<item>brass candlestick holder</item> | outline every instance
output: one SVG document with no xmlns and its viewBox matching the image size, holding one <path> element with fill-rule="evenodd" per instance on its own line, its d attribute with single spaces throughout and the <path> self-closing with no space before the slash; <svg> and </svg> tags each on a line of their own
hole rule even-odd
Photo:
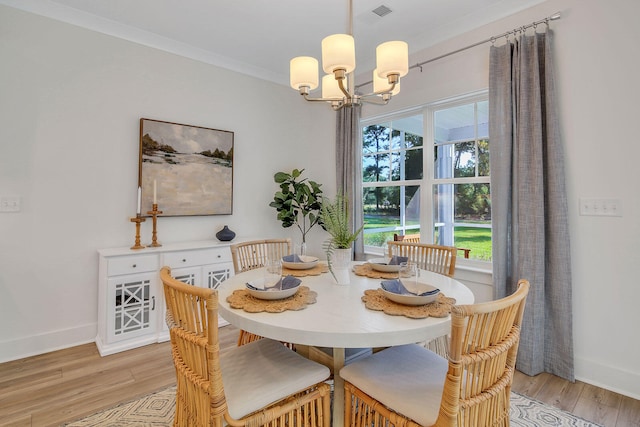
<svg viewBox="0 0 640 427">
<path fill-rule="evenodd" d="M 163 212 L 158 210 L 158 205 L 159 204 L 156 203 L 152 204 L 152 209 L 153 210 L 146 212 L 152 216 L 152 242 L 150 246 L 153 247 L 158 247 L 162 246 L 157 240 L 157 216 L 163 213 Z"/>
<path fill-rule="evenodd" d="M 131 249 L 141 249 L 146 247 L 142 244 L 141 246 L 140 235 L 140 225 L 141 223 L 146 221 L 146 219 L 140 216 L 139 212 L 134 218 L 130 218 L 130 221 L 135 223 L 136 225 L 136 229 L 135 242 L 134 246 L 131 247 Z"/>
</svg>

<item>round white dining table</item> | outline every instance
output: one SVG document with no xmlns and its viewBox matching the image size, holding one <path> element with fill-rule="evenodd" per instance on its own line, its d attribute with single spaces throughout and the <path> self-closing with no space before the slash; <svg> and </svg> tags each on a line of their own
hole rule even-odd
<svg viewBox="0 0 640 427">
<path fill-rule="evenodd" d="M 230 307 L 227 298 L 235 290 L 245 288 L 247 282 L 262 279 L 265 270 L 261 268 L 234 275 L 219 285 L 219 314 L 230 323 L 239 328 L 258 335 L 280 341 L 311 346 L 333 348 L 334 380 L 333 427 L 343 426 L 344 400 L 343 380 L 339 376 L 340 367 L 344 366 L 345 348 L 365 348 L 384 347 L 426 341 L 448 334 L 450 330 L 450 317 L 415 319 L 368 309 L 361 299 L 366 289 L 379 289 L 381 280 L 357 275 L 352 270 L 349 285 L 338 285 L 330 273 L 300 277 L 302 284 L 317 293 L 316 302 L 300 310 L 291 310 L 278 313 L 261 312 L 252 313 Z M 470 304 L 474 302 L 474 296 L 470 289 L 455 279 L 421 269 L 419 281 L 438 287 L 445 296 L 455 298 L 457 304 Z"/>
</svg>

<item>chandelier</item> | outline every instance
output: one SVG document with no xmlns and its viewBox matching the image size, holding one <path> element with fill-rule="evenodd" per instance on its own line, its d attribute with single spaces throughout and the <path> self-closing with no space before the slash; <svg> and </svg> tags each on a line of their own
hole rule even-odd
<svg viewBox="0 0 640 427">
<path fill-rule="evenodd" d="M 325 74 L 322 79 L 322 98 L 311 98 L 308 93 L 319 86 L 318 60 L 308 56 L 302 56 L 291 59 L 290 64 L 290 84 L 293 89 L 298 90 L 305 100 L 315 102 L 328 102 L 335 111 L 345 107 L 359 105 L 363 102 L 385 105 L 392 96 L 400 92 L 400 78 L 408 74 L 408 44 L 403 41 L 390 41 L 380 44 L 376 49 L 376 68 L 373 72 L 373 92 L 366 94 L 356 94 L 353 79 L 353 73 L 355 69 L 355 42 L 352 35 L 353 17 L 353 11 L 352 0 L 348 0 L 349 26 L 349 34 L 334 34 L 322 39 L 322 64 Z"/>
</svg>

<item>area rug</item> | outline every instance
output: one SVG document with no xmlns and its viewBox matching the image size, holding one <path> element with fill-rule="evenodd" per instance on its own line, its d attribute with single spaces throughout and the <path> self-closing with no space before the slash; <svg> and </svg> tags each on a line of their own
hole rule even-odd
<svg viewBox="0 0 640 427">
<path fill-rule="evenodd" d="M 172 425 L 175 402 L 175 387 L 170 387 L 159 392 L 148 395 L 134 401 L 119 405 L 74 422 L 62 425 L 68 427 L 87 427 L 91 426 L 110 427 L 168 427 Z M 522 427 L 603 427 L 598 424 L 593 423 L 575 416 L 569 413 L 513 392 L 511 398 L 511 426 Z"/>
</svg>

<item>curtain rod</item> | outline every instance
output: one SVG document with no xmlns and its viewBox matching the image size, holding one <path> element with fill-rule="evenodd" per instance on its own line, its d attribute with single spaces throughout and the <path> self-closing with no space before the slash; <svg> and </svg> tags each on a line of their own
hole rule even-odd
<svg viewBox="0 0 640 427">
<path fill-rule="evenodd" d="M 524 32 L 527 28 L 535 27 L 540 24 L 545 24 L 548 26 L 550 21 L 561 19 L 561 12 L 557 12 L 545 18 L 511 30 L 496 36 L 493 36 L 489 38 L 464 47 L 424 61 L 420 62 L 409 67 L 409 70 L 416 68 L 420 68 L 422 72 L 422 66 L 424 65 L 455 54 L 489 42 L 493 43 L 497 40 L 503 37 L 507 37 L 512 34 L 515 36 L 518 32 Z M 356 89 L 367 85 L 372 84 L 372 80 L 358 85 L 356 85 Z"/>
</svg>

